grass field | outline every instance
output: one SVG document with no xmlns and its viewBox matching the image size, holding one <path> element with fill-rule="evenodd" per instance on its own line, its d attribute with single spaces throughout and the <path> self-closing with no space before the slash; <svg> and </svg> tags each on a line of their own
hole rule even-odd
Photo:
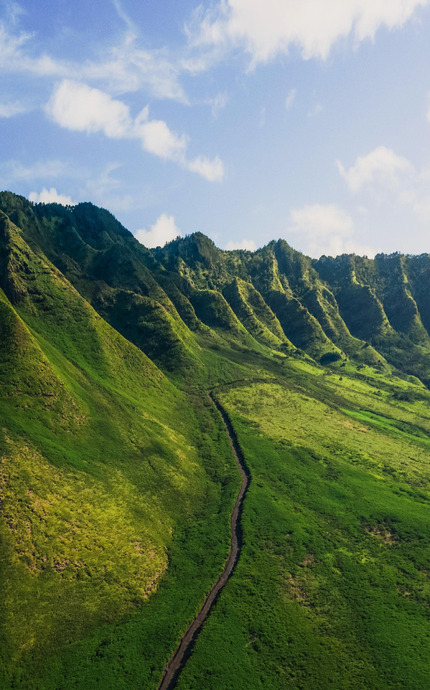
<svg viewBox="0 0 430 690">
<path fill-rule="evenodd" d="M 261 383 L 232 387 L 219 396 L 231 417 L 253 477 L 244 510 L 244 547 L 239 565 L 197 643 L 196 649 L 178 683 L 179 690 L 204 688 L 412 688 L 421 689 L 430 685 L 429 579 L 430 529 L 428 521 L 429 485 L 428 440 L 426 434 L 430 421 L 427 392 L 416 391 L 421 399 L 410 404 L 381 395 L 379 378 L 366 381 L 331 375 L 299 361 L 290 365 L 289 376 L 278 385 Z M 356 412 L 365 396 L 369 412 Z M 410 390 L 414 387 L 398 379 L 399 390 Z"/>
</svg>

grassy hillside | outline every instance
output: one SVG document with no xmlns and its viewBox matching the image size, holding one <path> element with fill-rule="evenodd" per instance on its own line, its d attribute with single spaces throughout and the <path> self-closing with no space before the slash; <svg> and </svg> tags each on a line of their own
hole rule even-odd
<svg viewBox="0 0 430 690">
<path fill-rule="evenodd" d="M 313 261 L 278 240 L 255 252 L 221 250 L 199 232 L 149 252 L 111 214 L 88 203 L 72 207 L 35 204 L 7 192 L 0 194 L 0 537 L 0 687 L 39 690 L 157 688 L 164 666 L 221 571 L 228 551 L 230 514 L 240 480 L 222 422 L 205 393 L 213 388 L 230 416 L 252 477 L 243 512 L 244 544 L 237 569 L 221 595 L 178 682 L 178 689 L 263 688 L 388 688 L 421 690 L 430 686 L 428 625 L 430 554 L 428 549 L 430 353 L 429 257 L 379 256 L 374 260 L 351 256 Z"/>
<path fill-rule="evenodd" d="M 41 254 L 33 253 L 10 221 L 4 221 L 2 237 L 3 259 L 2 285 L 13 301 L 0 292 L 1 336 L 0 378 L 2 382 L 0 404 L 2 427 L 0 434 L 2 523 L 0 573 L 2 594 L 1 651 L 2 687 L 60 687 L 70 655 L 73 660 L 67 675 L 72 687 L 80 676 L 81 687 L 92 687 L 102 672 L 94 662 L 85 676 L 83 660 L 100 644 L 100 626 L 119 621 L 137 627 L 142 638 L 151 637 L 156 623 L 160 640 L 155 651 L 131 662 L 140 676 L 159 677 L 166 654 L 220 568 L 228 548 L 228 515 L 237 479 L 233 462 L 225 462 L 227 443 L 211 410 L 190 400 L 176 389 L 143 353 L 112 329 Z M 158 588 L 163 573 L 163 617 L 159 620 L 148 614 L 145 604 Z M 126 678 L 123 668 L 119 678 L 111 687 L 120 687 Z M 116 655 L 114 667 L 131 651 L 126 644 L 126 653 Z M 199 572 L 190 579 L 189 572 L 200 559 Z M 186 596 L 187 605 L 177 612 L 177 602 Z M 106 672 L 110 679 L 113 672 L 111 664 Z"/>
<path fill-rule="evenodd" d="M 428 458 L 430 421 L 428 391 L 394 380 L 389 391 L 380 388 L 380 381 L 325 375 L 321 369 L 292 361 L 280 383 L 251 383 L 217 392 L 232 420 L 253 478 L 244 510 L 244 547 L 238 569 L 197 643 L 195 650 L 179 681 L 178 688 L 322 688 L 425 688 L 430 684 L 428 623 L 429 601 L 429 529 L 427 516 L 430 493 Z M 415 402 L 398 401 L 401 392 L 416 396 Z"/>
</svg>

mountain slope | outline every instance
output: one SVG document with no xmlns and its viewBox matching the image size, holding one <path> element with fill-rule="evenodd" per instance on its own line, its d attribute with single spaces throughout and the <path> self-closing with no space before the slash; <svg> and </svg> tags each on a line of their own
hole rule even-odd
<svg viewBox="0 0 430 690">
<path fill-rule="evenodd" d="M 87 204 L 66 208 L 55 205 L 32 205 L 26 200 L 9 193 L 1 193 L 0 207 L 20 228 L 24 239 L 32 246 L 40 248 L 106 320 L 168 372 L 196 370 L 205 379 L 207 337 L 215 338 L 220 347 L 230 349 L 233 343 L 258 352 L 303 350 L 316 360 L 349 357 L 361 363 L 385 367 L 386 358 L 396 367 L 427 381 L 430 375 L 429 347 L 430 308 L 423 280 L 430 280 L 429 257 L 377 256 L 375 260 L 351 256 L 314 261 L 295 251 L 284 241 L 273 242 L 254 253 L 245 251 L 223 252 L 200 232 L 174 241 L 162 249 L 147 250 L 106 211 Z"/>
<path fill-rule="evenodd" d="M 429 262 L 428 257 L 409 257 L 396 254 L 390 256 L 378 255 L 374 260 L 353 256 L 344 256 L 333 259 L 329 257 L 323 257 L 314 264 L 319 276 L 330 285 L 338 303 L 341 315 L 353 335 L 370 343 L 398 369 L 417 376 L 427 383 L 430 379 L 429 335 L 421 317 L 420 308 L 425 321 L 428 307 L 428 299 L 424 287 L 425 282 L 417 278 L 417 270 Z"/>
<path fill-rule="evenodd" d="M 1 551 L 0 675 L 2 687 L 40 690 L 157 688 L 165 664 L 224 567 L 229 545 L 230 515 L 240 481 L 223 426 L 206 397 L 213 388 L 228 413 L 252 476 L 242 512 L 243 544 L 238 566 L 216 604 L 177 685 L 180 689 L 324 687 L 420 688 L 428 686 L 428 552 L 429 451 L 430 257 L 377 256 L 375 260 L 351 256 L 313 261 L 279 240 L 257 251 L 222 251 L 199 232 L 151 251 L 141 246 L 111 214 L 88 203 L 69 208 L 32 203 L 6 192 L 0 198 L 0 437 Z"/>
<path fill-rule="evenodd" d="M 2 264 L 0 302 L 1 355 L 0 368 L 1 455 L 2 549 L 0 572 L 2 591 L 2 675 L 11 685 L 23 683 L 27 687 L 47 687 L 45 657 L 50 658 L 54 673 L 61 652 L 102 625 L 139 612 L 168 567 L 167 548 L 177 553 L 175 562 L 189 568 L 204 546 L 212 554 L 197 577 L 184 584 L 181 576 L 172 584 L 171 605 L 174 609 L 175 587 L 188 589 L 190 605 L 196 604 L 222 561 L 228 538 L 227 517 L 234 480 L 234 468 L 219 463 L 210 434 L 217 431 L 217 419 L 203 410 L 198 419 L 192 405 L 139 349 L 127 341 L 101 318 L 42 253 L 31 250 L 14 224 L 2 217 L 0 231 Z M 167 621 L 157 655 L 160 660 L 174 630 Z M 203 446 L 198 425 L 203 419 L 208 435 Z M 161 665 L 147 666 L 147 672 L 161 673 Z M 189 534 L 189 523 L 195 523 L 194 534 Z M 207 517 L 215 512 L 217 516 L 211 524 Z M 220 526 L 212 538 L 212 525 Z M 148 623 L 143 617 L 142 632 Z M 225 489 L 218 489 L 221 478 Z"/>
</svg>

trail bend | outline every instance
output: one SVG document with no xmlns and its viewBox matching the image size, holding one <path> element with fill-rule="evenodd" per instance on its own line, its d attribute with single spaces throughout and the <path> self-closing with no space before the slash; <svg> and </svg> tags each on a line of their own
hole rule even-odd
<svg viewBox="0 0 430 690">
<path fill-rule="evenodd" d="M 231 576 L 238 561 L 242 546 L 241 514 L 245 495 L 250 482 L 250 475 L 248 470 L 233 427 L 224 409 L 211 391 L 208 397 L 217 410 L 221 417 L 232 448 L 233 455 L 241 475 L 241 485 L 231 515 L 231 540 L 229 553 L 223 571 L 214 584 L 206 598 L 199 612 L 186 631 L 177 648 L 172 655 L 165 668 L 157 690 L 173 690 L 191 652 L 203 625 L 206 620 L 217 597 Z"/>
</svg>

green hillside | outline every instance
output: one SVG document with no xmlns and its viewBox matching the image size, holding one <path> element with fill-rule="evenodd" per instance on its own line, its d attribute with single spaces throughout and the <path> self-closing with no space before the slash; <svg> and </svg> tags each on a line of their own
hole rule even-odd
<svg viewBox="0 0 430 690">
<path fill-rule="evenodd" d="M 195 608 L 223 562 L 228 540 L 228 514 L 236 482 L 234 467 L 218 457 L 227 448 L 216 417 L 199 402 L 198 415 L 192 402 L 171 383 L 141 351 L 122 337 L 101 318 L 49 261 L 26 245 L 15 226 L 3 218 L 2 232 L 1 353 L 1 450 L 2 550 L 1 561 L 2 607 L 1 647 L 4 687 L 57 687 L 62 673 L 60 658 L 64 649 L 73 656 L 73 647 L 101 626 L 128 618 L 139 626 L 139 635 L 152 637 L 155 624 L 161 639 L 153 658 L 144 658 L 139 672 L 157 678 L 161 672 L 163 659 L 181 626 Z M 158 590 L 161 577 L 165 593 L 162 618 L 155 621 L 144 613 L 146 601 Z M 177 598 L 187 592 L 188 604 L 172 624 Z M 198 574 L 188 577 L 194 563 L 207 552 Z M 167 574 L 170 553 L 172 573 Z M 84 642 L 80 654 L 88 648 Z"/>
<path fill-rule="evenodd" d="M 430 538 L 428 525 L 430 425 L 430 256 L 379 255 L 373 260 L 351 255 L 314 261 L 291 248 L 283 239 L 254 252 L 221 250 L 199 232 L 153 250 L 145 249 L 109 212 L 89 204 L 70 206 L 34 204 L 9 192 L 0 193 L 0 448 L 1 550 L 0 687 L 38 689 L 157 689 L 163 668 L 221 572 L 229 550 L 231 511 L 241 482 L 223 423 L 206 394 L 213 389 L 230 418 L 252 479 L 242 512 L 243 541 L 239 564 L 215 604 L 176 685 L 180 689 L 388 688 L 421 690 L 430 686 L 429 653 Z"/>
<path fill-rule="evenodd" d="M 430 394 L 396 381 L 390 393 L 380 390 L 378 381 L 370 377 L 366 381 L 326 374 L 319 368 L 292 361 L 280 383 L 252 383 L 227 388 L 219 395 L 231 418 L 253 477 L 244 518 L 244 547 L 238 568 L 196 644 L 196 648 L 179 681 L 177 689 L 260 688 L 423 688 L 429 685 L 429 526 L 427 517 L 430 485 L 429 465 Z M 401 392 L 418 396 L 415 402 L 407 405 L 397 402 Z"/>
</svg>

